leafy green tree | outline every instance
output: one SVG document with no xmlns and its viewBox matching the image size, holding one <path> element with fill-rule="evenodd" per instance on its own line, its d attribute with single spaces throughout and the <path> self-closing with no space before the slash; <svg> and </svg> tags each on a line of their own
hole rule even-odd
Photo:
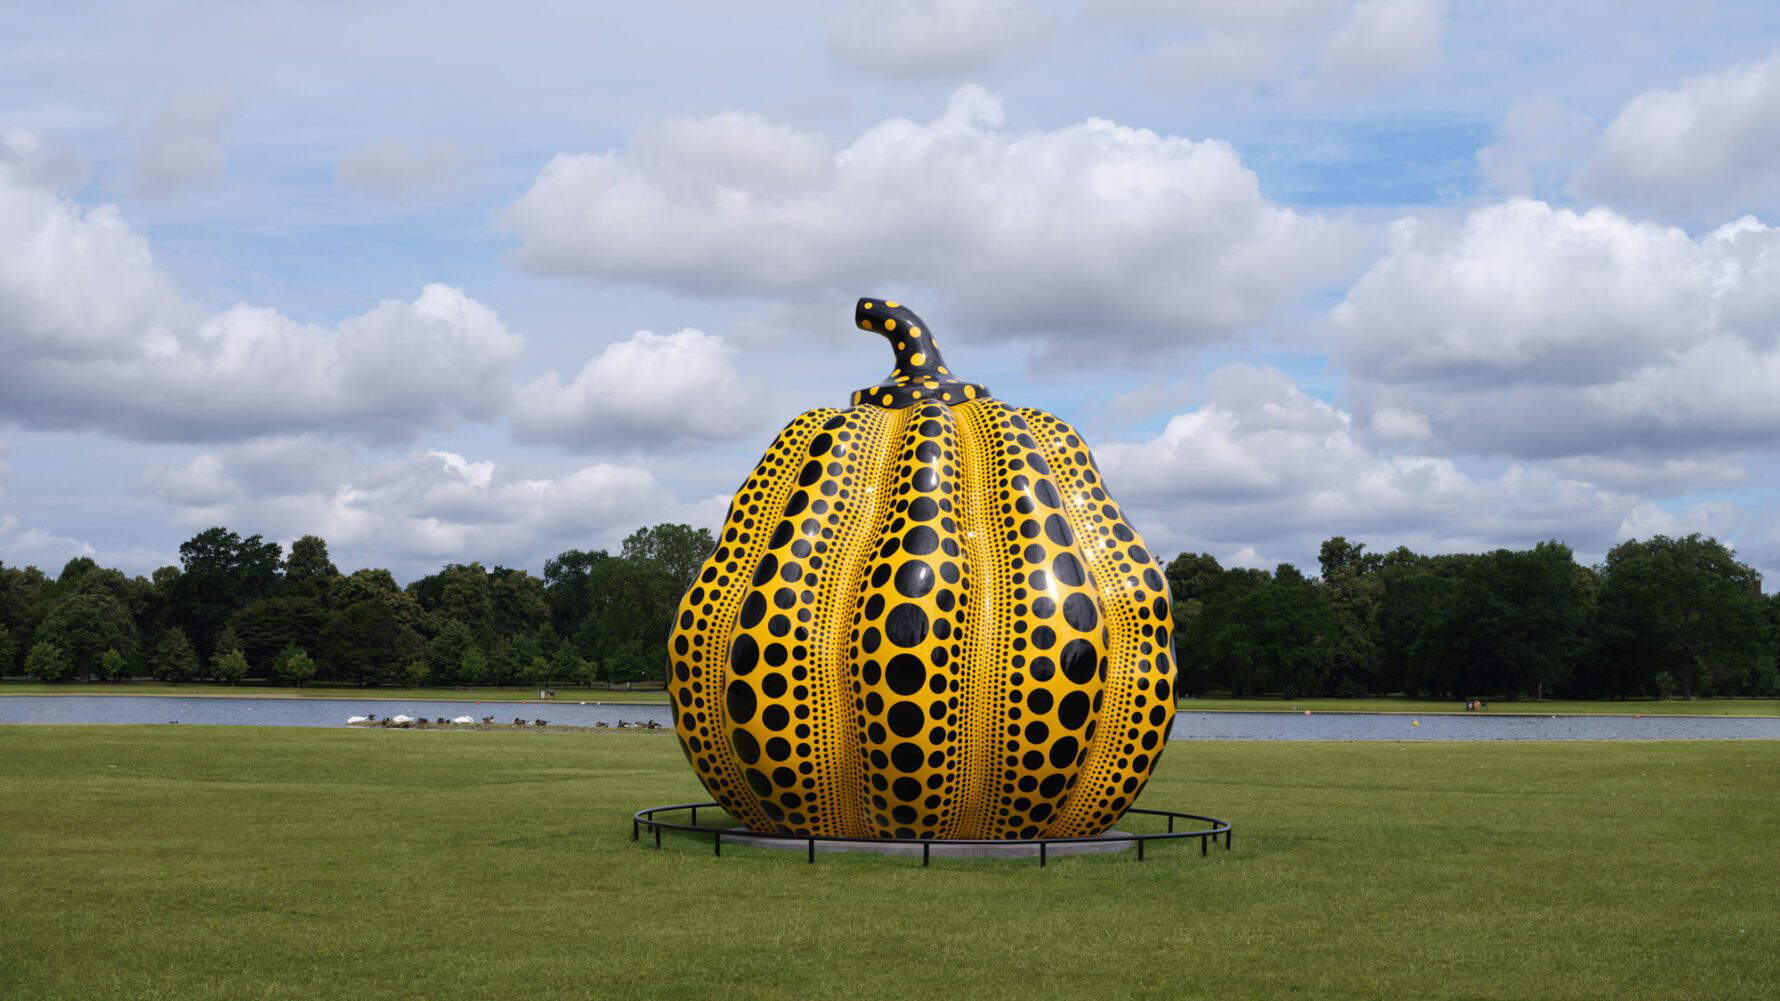
<svg viewBox="0 0 1780 1001">
<path fill-rule="evenodd" d="M 670 573 L 656 562 L 620 557 L 599 562 L 591 572 L 589 585 L 590 605 L 585 631 L 594 659 L 599 661 L 611 681 L 629 681 L 649 677 L 665 678 L 669 665 L 666 642 L 680 593 Z"/>
<path fill-rule="evenodd" d="M 314 678 L 317 670 L 315 662 L 303 649 L 292 643 L 284 647 L 274 660 L 274 676 L 278 681 L 300 687 Z"/>
<path fill-rule="evenodd" d="M 274 593 L 279 586 L 282 550 L 277 544 L 263 541 L 259 535 L 244 537 L 219 527 L 205 530 L 180 546 L 182 571 L 176 586 L 176 604 L 181 614 L 181 622 L 201 655 L 208 658 L 214 650 L 216 636 L 237 610 Z"/>
<path fill-rule="evenodd" d="M 98 665 L 98 673 L 105 681 L 120 681 L 127 680 L 131 673 L 128 661 L 124 655 L 113 647 L 100 655 Z"/>
<path fill-rule="evenodd" d="M 232 648 L 224 651 L 214 658 L 212 664 L 212 672 L 217 680 L 230 684 L 236 684 L 246 676 L 248 669 L 248 661 L 239 648 Z"/>
<path fill-rule="evenodd" d="M 1323 542 L 1318 553 L 1323 589 L 1334 621 L 1330 639 L 1330 689 L 1341 695 L 1354 696 L 1386 692 L 1379 641 L 1379 621 L 1384 585 L 1377 572 L 1383 564 L 1383 555 L 1365 552 L 1365 543 L 1352 543 L 1338 535 Z"/>
<path fill-rule="evenodd" d="M 468 654 L 471 649 L 480 650 L 475 637 L 467 624 L 454 619 L 446 622 L 428 643 L 426 658 L 430 678 L 437 684 L 472 684 L 484 680 L 483 676 L 487 669 L 486 658 L 479 656 L 475 673 L 469 673 Z"/>
<path fill-rule="evenodd" d="M 75 659 L 56 643 L 50 640 L 41 640 L 32 645 L 27 657 L 25 666 L 27 674 L 46 682 L 58 682 L 68 680 L 76 675 Z"/>
<path fill-rule="evenodd" d="M 492 671 L 487 655 L 473 641 L 463 649 L 460 657 L 457 676 L 461 683 L 470 684 L 487 683 L 492 680 Z"/>
<path fill-rule="evenodd" d="M 373 598 L 352 604 L 333 617 L 323 629 L 320 639 L 321 674 L 326 680 L 360 684 L 381 684 L 395 679 L 406 664 L 422 658 L 425 644 L 417 632 L 404 620 L 397 605 L 389 601 Z"/>
<path fill-rule="evenodd" d="M 1605 653 L 1624 669 L 1615 686 L 1620 694 L 1647 690 L 1658 671 L 1669 671 L 1679 680 L 1681 696 L 1691 700 L 1702 687 L 1740 687 L 1775 658 L 1768 609 L 1760 592 L 1760 576 L 1717 540 L 1695 534 L 1679 539 L 1660 536 L 1622 543 L 1609 552 L 1603 567 L 1598 619 Z"/>
<path fill-rule="evenodd" d="M 320 599 L 303 593 L 262 599 L 236 611 L 229 624 L 253 670 L 268 670 L 280 652 L 292 645 L 308 650 L 318 648 L 319 636 L 328 616 L 327 608 Z"/>
<path fill-rule="evenodd" d="M 116 649 L 129 658 L 138 649 L 134 622 L 124 604 L 101 586 L 89 591 L 78 591 L 56 603 L 37 631 L 36 638 L 52 642 L 73 661 L 75 674 L 88 677 L 97 670 L 99 657 L 108 649 Z M 105 572 L 93 570 L 87 576 L 95 576 Z"/>
<path fill-rule="evenodd" d="M 161 635 L 150 663 L 151 672 L 156 679 L 172 683 L 187 681 L 195 677 L 198 669 L 198 662 L 195 650 L 183 630 L 176 626 L 168 629 Z"/>
<path fill-rule="evenodd" d="M 307 598 L 318 601 L 326 599 L 333 584 L 341 575 L 329 556 L 327 542 L 316 535 L 306 535 L 293 542 L 284 562 L 283 572 L 285 593 L 289 596 Z"/>
<path fill-rule="evenodd" d="M 620 556 L 655 568 L 667 576 L 675 603 L 690 588 L 703 562 L 717 546 L 710 530 L 677 523 L 662 523 L 638 530 L 623 540 Z M 664 623 L 663 634 L 665 638 L 666 627 Z"/>
<path fill-rule="evenodd" d="M 553 627 L 558 635 L 572 642 L 581 635 L 590 604 L 589 581 L 591 570 L 598 562 L 611 558 L 602 550 L 587 551 L 570 549 L 546 561 L 543 579 Z"/>
<path fill-rule="evenodd" d="M 0 624 L 0 673 L 11 673 L 17 660 L 18 644 L 10 628 L 4 624 Z"/>
</svg>

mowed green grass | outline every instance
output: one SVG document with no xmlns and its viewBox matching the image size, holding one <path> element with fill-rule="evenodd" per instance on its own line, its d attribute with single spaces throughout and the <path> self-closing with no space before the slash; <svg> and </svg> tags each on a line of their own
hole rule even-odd
<svg viewBox="0 0 1780 1001">
<path fill-rule="evenodd" d="M 1488 701 L 1484 712 L 1499 714 L 1616 715 L 1756 716 L 1765 717 L 1780 716 L 1780 699 L 1715 698 L 1690 700 L 1653 698 L 1630 700 L 1590 700 Z M 1448 713 L 1465 711 L 1462 700 L 1434 700 L 1403 697 L 1351 698 L 1303 698 L 1299 699 L 1206 697 L 1197 699 L 1180 699 L 1177 704 L 1181 710 L 1196 711 L 1335 712 Z"/>
<path fill-rule="evenodd" d="M 1154 848 L 1145 864 L 1125 856 L 1030 862 L 888 859 L 790 854 L 671 839 L 661 852 L 629 841 L 628 814 L 637 807 L 703 798 L 671 737 L 646 734 L 463 733 L 282 728 L 4 726 L 0 741 L 0 998 L 35 998 L 951 998 L 1760 999 L 1780 996 L 1780 743 L 1174 743 L 1144 801 L 1233 819 L 1236 850 L 1201 858 L 1196 844 Z"/>
<path fill-rule="evenodd" d="M 106 695 L 216 697 L 323 698 L 337 699 L 535 702 L 536 688 L 394 688 L 238 686 L 203 683 L 172 685 L 148 680 L 119 683 L 49 684 L 25 681 L 0 682 L 0 695 Z M 1487 712 L 1549 714 L 1780 716 L 1780 699 L 1715 698 L 1711 699 L 1553 700 L 1488 703 Z M 1354 712 L 1434 713 L 1463 711 L 1462 701 L 1415 699 L 1404 697 L 1356 698 L 1235 698 L 1215 696 L 1178 701 L 1179 708 L 1192 711 Z M 659 689 L 622 690 L 559 688 L 553 701 L 625 703 L 667 705 L 667 696 Z"/>
<path fill-rule="evenodd" d="M 17 695 L 135 696 L 307 698 L 394 700 L 537 702 L 538 688 L 490 687 L 467 688 L 325 687 L 302 687 L 197 683 L 178 685 L 149 681 L 100 683 L 49 684 L 38 682 L 15 681 L 0 683 L 0 696 Z M 552 701 L 667 704 L 666 694 L 661 689 L 617 690 L 558 687 Z"/>
</svg>

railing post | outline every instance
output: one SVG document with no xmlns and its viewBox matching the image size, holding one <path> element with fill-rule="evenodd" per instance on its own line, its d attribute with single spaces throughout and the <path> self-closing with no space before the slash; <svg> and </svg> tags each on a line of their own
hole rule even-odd
<svg viewBox="0 0 1780 1001">
<path fill-rule="evenodd" d="M 1047 850 L 1048 842 L 1042 840 L 1039 845 L 1040 849 L 1039 855 L 1041 867 L 1046 867 L 1047 863 Z"/>
<path fill-rule="evenodd" d="M 633 815 L 632 834 L 632 841 L 635 842 L 639 839 L 639 824 L 636 818 Z"/>
<path fill-rule="evenodd" d="M 1171 813 L 1167 819 L 1167 829 L 1169 833 L 1174 833 L 1174 817 Z"/>
<path fill-rule="evenodd" d="M 1138 859 L 1140 862 L 1144 860 L 1145 856 L 1145 841 L 1140 838 L 1137 841 L 1137 851 Z"/>
<path fill-rule="evenodd" d="M 923 867 L 928 867 L 930 863 L 930 854 L 931 842 L 923 841 L 922 845 L 923 863 Z"/>
<path fill-rule="evenodd" d="M 1227 828 L 1225 834 L 1225 845 L 1226 851 L 1230 850 L 1233 836 L 1233 828 Z"/>
<path fill-rule="evenodd" d="M 812 836 L 808 841 L 808 863 L 813 864 L 815 860 L 815 840 Z"/>
<path fill-rule="evenodd" d="M 698 807 L 693 805 L 690 809 L 690 822 L 691 826 L 697 826 L 697 819 Z"/>
<path fill-rule="evenodd" d="M 1206 856 L 1208 851 L 1208 835 L 1200 835 L 1201 845 L 1201 849 L 1202 857 Z"/>
<path fill-rule="evenodd" d="M 714 830 L 713 835 L 714 856 L 721 857 L 721 844 L 722 830 Z"/>
<path fill-rule="evenodd" d="M 658 825 L 653 828 L 654 832 L 655 848 L 660 850 L 661 844 L 661 829 Z"/>
</svg>

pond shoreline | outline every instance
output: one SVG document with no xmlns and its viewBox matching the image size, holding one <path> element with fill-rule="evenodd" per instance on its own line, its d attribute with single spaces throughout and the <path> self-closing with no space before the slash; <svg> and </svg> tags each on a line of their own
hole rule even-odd
<svg viewBox="0 0 1780 1001">
<path fill-rule="evenodd" d="M 1629 708 L 1576 708 L 1561 706 L 1548 710 L 1528 710 L 1515 703 L 1515 709 L 1487 709 L 1479 711 L 1381 707 L 1346 709 L 1314 708 L 1307 710 L 1282 704 L 1277 708 L 1248 705 L 1223 707 L 1217 700 L 1184 699 L 1177 702 L 1177 710 L 1189 712 L 1336 715 L 1385 715 L 1544 718 L 1562 716 L 1628 716 L 1650 718 L 1749 719 L 1780 718 L 1780 701 L 1775 704 L 1774 711 L 1766 714 L 1646 711 Z M 172 692 L 87 691 L 76 689 L 52 692 L 10 692 L 0 684 L 0 698 L 57 698 L 76 697 L 264 700 L 268 699 L 385 702 L 450 701 L 470 705 L 483 704 L 596 706 L 671 709 L 669 701 L 496 698 L 492 699 L 455 698 L 448 692 L 406 696 L 375 694 L 359 695 L 331 693 L 237 693 L 210 691 Z"/>
</svg>

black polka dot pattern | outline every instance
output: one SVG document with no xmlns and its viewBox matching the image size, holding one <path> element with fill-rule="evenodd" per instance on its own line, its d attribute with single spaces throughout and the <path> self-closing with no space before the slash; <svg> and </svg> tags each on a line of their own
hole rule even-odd
<svg viewBox="0 0 1780 1001">
<path fill-rule="evenodd" d="M 927 387 L 915 376 L 947 374 L 916 338 L 920 318 L 894 303 L 861 299 L 859 313 L 896 344 L 903 381 L 889 402 L 861 395 L 849 411 L 813 410 L 789 424 L 736 495 L 715 551 L 682 601 L 670 641 L 670 689 L 681 747 L 713 798 L 751 829 L 834 835 L 1012 839 L 1099 834 L 1129 808 L 1156 765 L 1173 715 L 1174 668 L 1167 589 L 1155 561 L 1105 490 L 1088 449 L 1070 426 L 1041 411 L 1015 409 L 956 379 Z"/>
</svg>

